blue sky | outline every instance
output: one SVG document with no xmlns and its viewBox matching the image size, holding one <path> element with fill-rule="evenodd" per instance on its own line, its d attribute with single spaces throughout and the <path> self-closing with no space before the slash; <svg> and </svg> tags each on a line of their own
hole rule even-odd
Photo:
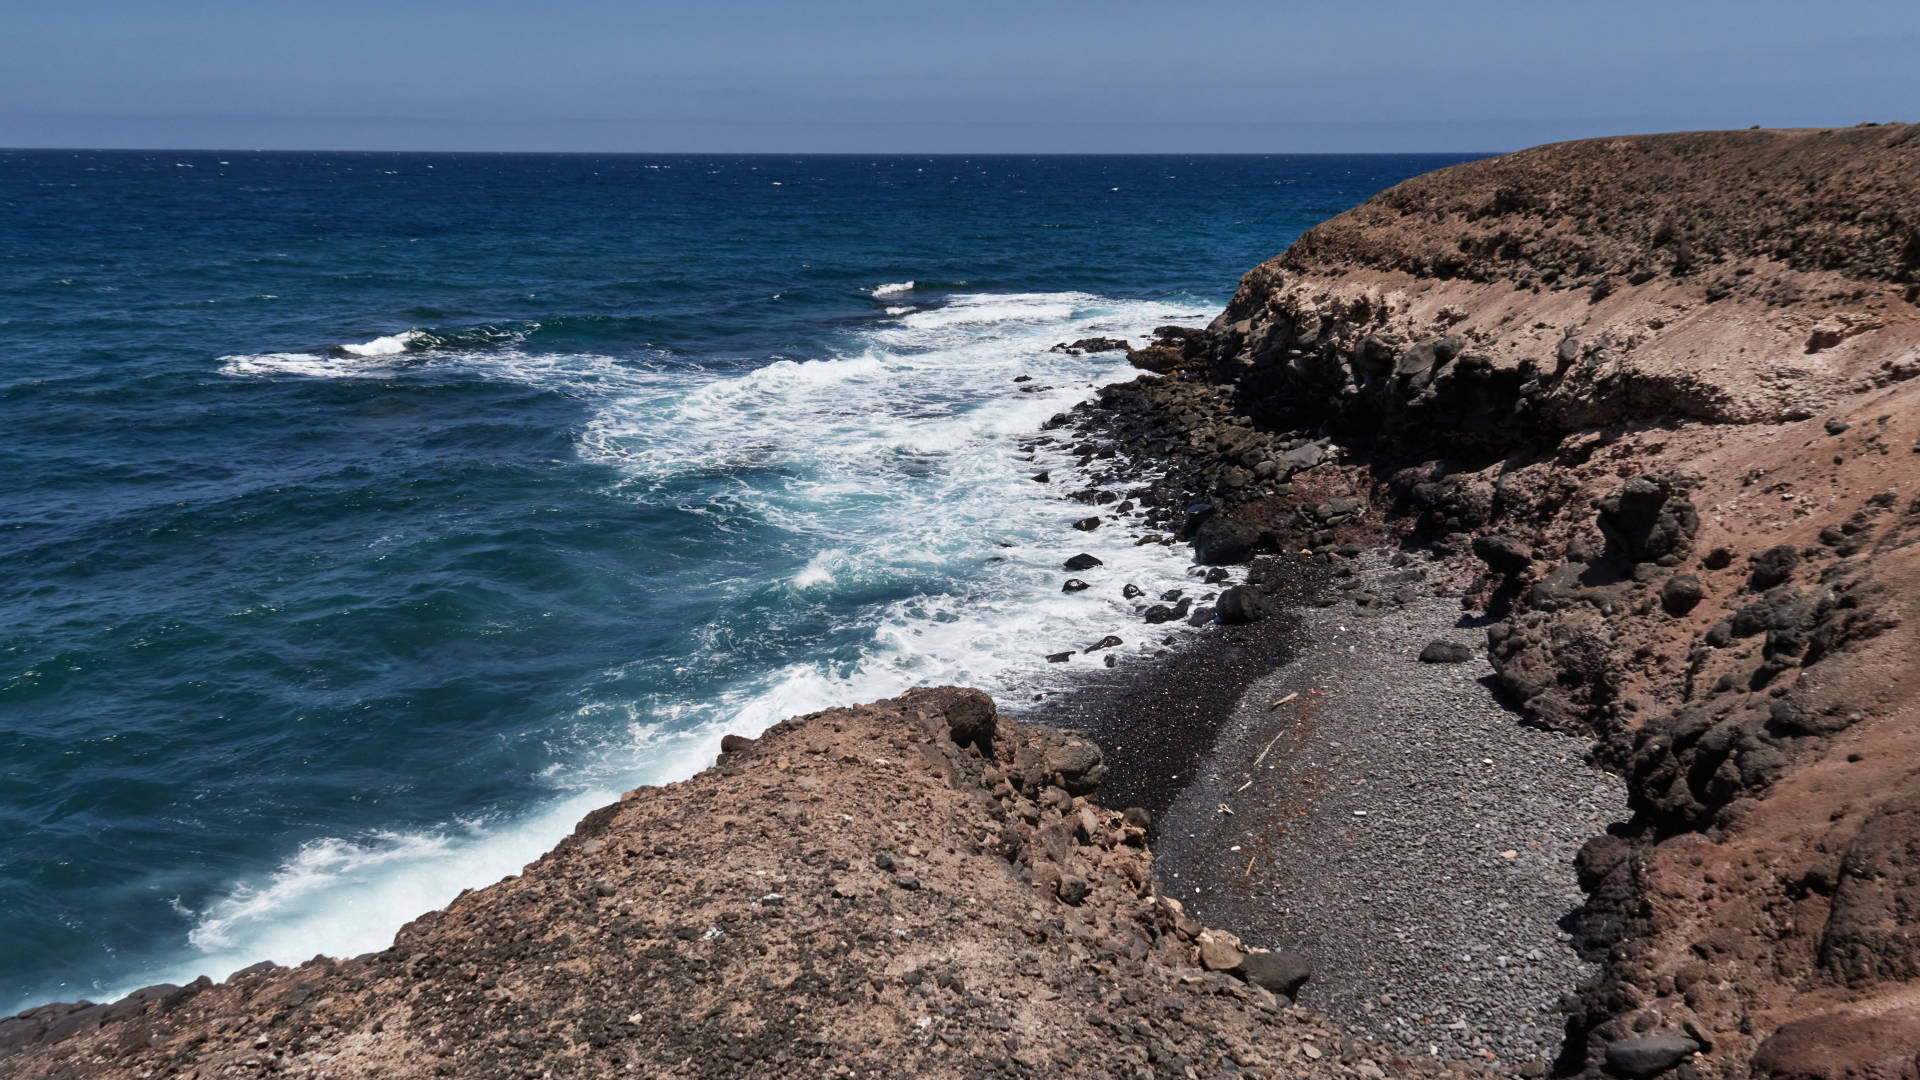
<svg viewBox="0 0 1920 1080">
<path fill-rule="evenodd" d="M 1099 152 L 1499 151 L 1559 139 L 1639 131 L 1920 120 L 1920 2 L 1573 2 L 1488 0 L 1333 2 L 1046 3 L 893 3 L 724 0 L 673 4 L 603 0 L 416 2 L 229 0 L 14 0 L 0 21 L 0 146 L 640 151 Z"/>
</svg>

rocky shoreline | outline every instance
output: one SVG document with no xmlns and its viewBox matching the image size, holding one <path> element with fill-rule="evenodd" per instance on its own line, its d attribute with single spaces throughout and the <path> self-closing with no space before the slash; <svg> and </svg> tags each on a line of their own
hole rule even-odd
<svg viewBox="0 0 1920 1080">
<path fill-rule="evenodd" d="M 1577 863 L 1587 900 L 1566 922 L 1574 943 L 1600 970 L 1578 990 L 1558 1073 L 1802 1077 L 1909 1074 L 1920 1067 L 1920 1010 L 1911 1005 L 1914 892 L 1911 637 L 1911 554 L 1920 517 L 1912 377 L 1920 373 L 1920 233 L 1904 209 L 1920 203 L 1920 130 L 1900 124 L 1830 131 L 1712 133 L 1602 140 L 1548 147 L 1421 176 L 1312 231 L 1290 250 L 1247 275 L 1229 309 L 1204 331 L 1167 327 L 1133 362 L 1164 377 L 1110 389 L 1093 411 L 1110 442 L 1160 470 L 1139 496 L 1208 563 L 1260 552 L 1299 553 L 1325 568 L 1378 548 L 1472 568 L 1459 602 L 1483 626 L 1494 688 L 1532 725 L 1592 742 L 1592 759 L 1625 778 L 1630 812 L 1582 846 Z M 1376 588 L 1323 599 L 1364 612 L 1405 608 L 1421 590 L 1404 579 Z"/>
<path fill-rule="evenodd" d="M 1381 544 L 1476 568 L 1460 603 L 1483 620 L 1495 686 L 1535 726 L 1593 740 L 1593 759 L 1624 776 L 1631 815 L 1583 845 L 1578 862 L 1587 901 L 1569 921 L 1576 946 L 1601 969 L 1577 994 L 1561 1074 L 1803 1077 L 1911 1075 L 1920 1064 L 1920 1010 L 1912 1005 L 1915 892 L 1911 581 L 1920 514 L 1913 375 L 1920 374 L 1920 234 L 1904 210 L 1920 203 L 1920 130 L 1900 124 L 1831 131 L 1713 133 L 1600 140 L 1542 148 L 1419 177 L 1320 227 L 1245 278 L 1230 308 L 1204 332 L 1169 328 L 1135 360 L 1166 378 L 1110 392 L 1121 438 L 1159 439 L 1190 493 L 1236 507 L 1239 539 L 1330 564 Z M 1359 608 L 1392 607 L 1401 597 L 1360 588 Z M 1317 463 L 1294 472 L 1287 456 L 1311 444 Z"/>
<path fill-rule="evenodd" d="M 1544 147 L 1418 177 L 1325 224 L 1244 279 L 1230 307 L 1205 330 L 1167 328 L 1129 356 L 1144 372 L 1033 436 L 1071 450 L 1091 483 L 1069 494 L 1102 523 L 1194 551 L 1195 588 L 1135 601 L 1143 633 L 1178 619 L 1210 630 L 1005 718 L 980 694 L 949 688 L 791 719 L 756 739 L 731 736 L 715 768 L 600 810 L 526 872 L 415 921 L 385 952 L 142 992 L 111 1006 L 51 1006 L 0 1022 L 0 1073 L 37 1077 L 754 1075 L 1399 1076 L 1476 1073 L 1797 1080 L 1920 1075 L 1920 870 L 1913 590 L 1920 568 L 1920 128 L 1889 125 L 1832 131 L 1652 135 Z"/>
<path fill-rule="evenodd" d="M 1627 814 L 1619 782 L 1585 763 L 1586 740 L 1526 729 L 1496 698 L 1484 659 L 1485 619 L 1460 608 L 1482 570 L 1475 558 L 1404 554 L 1336 461 L 1342 449 L 1326 440 L 1254 429 L 1211 384 L 1173 379 L 1121 386 L 1058 422 L 1085 449 L 1116 450 L 1098 481 L 1133 485 L 1128 500 L 1147 507 L 1134 530 L 1166 529 L 1206 559 L 1208 523 L 1231 524 L 1256 556 L 1242 575 L 1243 611 L 1137 671 L 1121 672 L 1022 716 L 1086 731 L 1111 749 L 1107 791 L 1152 807 L 1160 887 L 1209 921 L 1300 956 L 1315 971 L 1301 998 L 1345 1026 L 1412 1056 L 1478 1062 L 1510 1075 L 1543 1075 L 1559 1053 L 1566 1019 L 1562 1000 L 1591 972 L 1557 923 L 1581 901 L 1572 862 L 1581 842 Z M 1201 593 L 1190 619 L 1213 621 L 1221 594 Z M 1489 847 L 1480 830 L 1504 823 L 1512 842 Z"/>
</svg>

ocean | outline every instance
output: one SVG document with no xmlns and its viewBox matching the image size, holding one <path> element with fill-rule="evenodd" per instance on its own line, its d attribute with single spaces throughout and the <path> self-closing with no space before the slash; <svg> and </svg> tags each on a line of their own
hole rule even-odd
<svg viewBox="0 0 1920 1080">
<path fill-rule="evenodd" d="M 1145 663 L 1152 648 L 1119 584 L 1155 591 L 1189 582 L 1184 550 L 1135 546 L 1122 529 L 1073 532 L 1076 461 L 1059 447 L 1020 450 L 1046 419 L 1133 372 L 1122 354 L 1066 355 L 1053 344 L 1210 321 L 1243 274 L 1313 225 L 1390 185 L 1465 156 L 869 157 L 0 151 L 0 927 L 0 1010 L 56 999 L 105 1000 L 138 985 L 381 948 L 408 918 L 518 870 L 623 789 L 685 777 L 710 762 L 723 732 L 751 734 L 788 715 L 944 682 L 982 686 L 1012 708 L 1068 686 L 1095 658 L 1044 659 L 1120 631 L 1117 665 Z M 1087 592 L 1063 594 L 1061 559 L 1083 549 L 1104 560 Z"/>
</svg>

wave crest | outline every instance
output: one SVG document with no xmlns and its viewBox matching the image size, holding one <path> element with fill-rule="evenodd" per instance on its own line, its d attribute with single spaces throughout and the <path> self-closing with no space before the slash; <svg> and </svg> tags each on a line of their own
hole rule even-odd
<svg viewBox="0 0 1920 1080">
<path fill-rule="evenodd" d="M 399 333 L 380 337 L 364 343 L 356 344 L 349 343 L 337 346 L 340 351 L 351 356 L 366 358 L 392 356 L 407 352 L 412 346 L 427 339 L 428 334 L 418 329 L 410 329 Z"/>
</svg>

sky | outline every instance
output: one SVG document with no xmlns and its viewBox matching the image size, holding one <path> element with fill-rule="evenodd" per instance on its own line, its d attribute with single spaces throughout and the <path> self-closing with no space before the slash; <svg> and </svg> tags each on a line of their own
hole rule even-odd
<svg viewBox="0 0 1920 1080">
<path fill-rule="evenodd" d="M 1920 120 L 1920 3 L 1910 0 L 1584 2 L 1473 0 L 1090 2 L 751 0 L 382 0 L 56 0 L 3 0 L 0 24 L 0 146 L 650 152 L 1497 152 L 1560 139 L 1650 131 Z"/>
</svg>

